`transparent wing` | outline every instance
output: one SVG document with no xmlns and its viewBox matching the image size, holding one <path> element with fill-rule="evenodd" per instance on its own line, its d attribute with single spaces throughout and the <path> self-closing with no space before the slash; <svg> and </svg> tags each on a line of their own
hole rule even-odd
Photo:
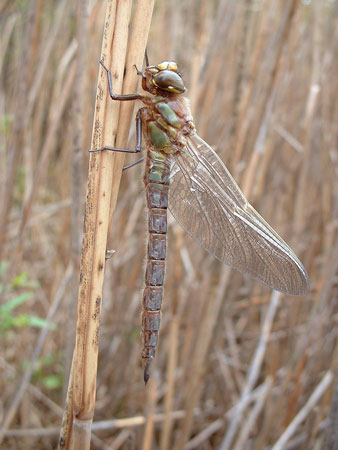
<svg viewBox="0 0 338 450">
<path fill-rule="evenodd" d="M 193 240 L 222 262 L 274 289 L 292 295 L 300 295 L 306 292 L 309 286 L 308 276 L 302 264 L 292 250 L 255 210 L 249 203 L 223 163 L 210 146 L 196 134 L 189 138 L 185 149 L 173 156 L 173 162 L 170 188 L 169 193 L 169 208 L 172 214 Z"/>
</svg>

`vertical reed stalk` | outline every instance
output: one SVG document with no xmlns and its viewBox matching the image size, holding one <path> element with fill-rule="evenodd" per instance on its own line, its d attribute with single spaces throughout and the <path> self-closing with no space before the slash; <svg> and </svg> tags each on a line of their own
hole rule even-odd
<svg viewBox="0 0 338 450">
<path fill-rule="evenodd" d="M 330 409 L 329 420 L 329 424 L 327 432 L 326 440 L 325 445 L 325 450 L 330 450 L 338 448 L 338 366 L 334 375 L 334 382 L 333 391 Z"/>
<path fill-rule="evenodd" d="M 22 236 L 26 226 L 36 194 L 53 149 L 61 118 L 69 96 L 69 92 L 72 87 L 75 75 L 75 64 L 71 64 L 70 68 L 65 76 L 62 93 L 59 98 L 57 105 L 53 105 L 54 109 L 54 113 L 52 117 L 51 124 L 43 146 L 35 172 L 33 185 L 28 195 L 23 208 L 20 226 L 20 237 Z M 55 22 L 52 29 L 41 61 L 28 96 L 27 103 L 25 106 L 25 114 L 23 124 L 25 128 L 28 126 L 28 122 L 34 108 L 39 91 L 42 79 L 46 70 L 54 46 L 57 42 L 58 33 L 64 17 L 67 1 L 63 0 L 58 6 L 58 9 Z"/>
<path fill-rule="evenodd" d="M 38 3 L 37 0 L 31 0 L 28 9 L 28 17 L 25 23 L 25 28 L 24 32 L 25 38 L 22 48 L 22 53 L 21 60 L 22 66 L 18 85 L 18 89 L 16 93 L 17 99 L 16 111 L 17 115 L 15 124 L 14 135 L 10 144 L 10 156 L 8 159 L 4 189 L 4 195 L 2 199 L 0 219 L 0 259 L 2 259 L 3 246 L 6 241 L 7 232 L 8 216 L 10 211 L 16 173 L 20 158 L 20 149 L 24 141 L 25 121 L 27 98 L 29 91 L 30 67 L 29 63 L 30 57 L 30 49 L 32 45 L 35 17 L 36 19 Z"/>
<path fill-rule="evenodd" d="M 191 366 L 188 391 L 185 401 L 185 406 L 186 414 L 178 440 L 175 446 L 175 450 L 183 450 L 184 446 L 188 440 L 192 424 L 194 408 L 196 407 L 200 395 L 201 387 L 200 380 L 204 373 L 206 363 L 207 355 L 214 329 L 219 313 L 226 289 L 230 272 L 229 267 L 224 267 L 221 272 L 219 283 L 215 295 L 210 296 L 207 300 L 206 310 L 202 320 L 200 329 L 197 340 L 195 344 L 195 349 Z"/>
<path fill-rule="evenodd" d="M 153 444 L 153 437 L 155 421 L 155 417 L 157 401 L 158 393 L 157 381 L 157 377 L 153 376 L 149 384 L 148 392 L 147 419 L 146 421 L 144 435 L 143 439 L 142 450 L 151 450 L 153 447 L 152 442 Z"/>
<path fill-rule="evenodd" d="M 172 314 L 170 321 L 170 325 L 168 345 L 167 378 L 167 391 L 165 397 L 164 406 L 165 418 L 162 430 L 160 446 L 161 450 L 166 450 L 170 448 L 170 444 L 173 422 L 172 414 L 171 413 L 174 407 L 176 370 L 178 361 L 178 348 L 179 326 L 180 323 L 178 310 L 179 294 L 179 287 L 182 283 L 182 262 L 180 254 L 180 251 L 183 245 L 183 230 L 177 226 L 174 233 L 176 246 L 175 245 L 174 290 L 173 297 L 171 303 L 170 303 Z"/>
<path fill-rule="evenodd" d="M 91 425 L 95 406 L 96 382 L 100 317 L 102 301 L 102 290 L 109 219 L 116 203 L 123 163 L 123 154 L 102 151 L 90 154 L 84 232 L 80 272 L 80 281 L 78 303 L 78 317 L 76 329 L 76 343 L 73 361 L 72 376 L 69 383 L 67 408 L 65 412 L 60 441 L 60 448 L 82 449 L 89 448 L 90 444 Z M 146 6 L 140 0 L 137 5 L 129 44 L 126 76 L 123 89 L 122 86 L 127 50 L 130 17 L 132 4 L 132 0 L 108 0 L 102 46 L 101 58 L 110 69 L 113 75 L 113 91 L 119 94 L 127 90 L 136 91 L 137 75 L 131 64 L 141 64 L 144 53 L 152 14 L 153 2 L 148 2 Z M 91 148 L 97 148 L 107 145 L 114 145 L 118 123 L 120 104 L 110 100 L 105 70 L 100 67 L 97 91 Z M 122 125 L 118 132 L 115 145 L 122 147 L 126 146 L 126 138 L 130 124 L 131 108 L 121 108 L 120 120 Z"/>
<path fill-rule="evenodd" d="M 236 76 L 233 99 L 231 123 L 230 136 L 231 149 L 235 147 L 235 139 L 239 122 L 239 112 L 242 95 L 244 80 L 246 73 L 246 57 L 248 34 L 251 10 L 251 0 L 246 0 L 239 3 L 239 7 L 244 10 L 242 16 L 242 24 L 240 22 L 238 44 L 238 52 L 236 64 Z"/>
<path fill-rule="evenodd" d="M 244 387 L 242 391 L 240 399 L 237 405 L 236 412 L 233 417 L 224 436 L 220 449 L 223 450 L 229 450 L 231 446 L 239 427 L 240 427 L 246 405 L 246 400 L 252 391 L 257 381 L 260 374 L 265 355 L 269 337 L 276 314 L 279 303 L 280 293 L 276 291 L 273 291 L 267 312 L 261 328 L 261 333 L 251 365 L 247 375 L 247 379 Z"/>
<path fill-rule="evenodd" d="M 86 48 L 86 44 L 88 37 L 88 7 L 87 0 L 78 0 L 77 9 L 77 37 L 78 45 L 76 59 L 76 74 L 75 93 L 73 107 L 73 146 L 71 166 L 72 173 L 71 180 L 71 254 L 72 264 L 75 276 L 72 279 L 70 293 L 68 297 L 68 307 L 70 323 L 74 323 L 76 307 L 75 300 L 78 288 L 78 264 L 81 247 L 81 243 L 80 239 L 82 226 L 82 215 L 83 181 L 82 159 L 83 137 L 85 77 L 86 71 L 85 71 L 87 59 Z M 67 379 L 70 372 L 75 335 L 75 331 L 73 327 L 68 327 L 67 332 L 65 359 L 65 379 Z M 64 396 L 65 398 L 67 386 L 64 382 Z"/>
<path fill-rule="evenodd" d="M 292 21 L 298 6 L 298 0 L 288 0 L 284 8 L 279 27 L 276 36 L 276 47 L 274 63 L 271 66 L 266 87 L 264 91 L 263 101 L 255 114 L 254 139 L 256 141 L 262 121 L 263 121 L 267 107 L 273 91 L 273 89 L 277 80 L 277 76 L 279 72 L 282 54 L 283 49 L 291 30 Z M 236 147 L 235 154 L 234 167 L 236 167 L 240 160 L 245 142 L 246 140 L 244 135 L 243 137 L 238 143 Z"/>
</svg>

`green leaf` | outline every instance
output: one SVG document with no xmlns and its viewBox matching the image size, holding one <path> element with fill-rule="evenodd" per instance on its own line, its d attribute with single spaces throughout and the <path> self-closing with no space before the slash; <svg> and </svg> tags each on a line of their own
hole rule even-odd
<svg viewBox="0 0 338 450">
<path fill-rule="evenodd" d="M 27 315 L 23 314 L 13 317 L 13 327 L 23 328 L 24 327 L 28 325 L 29 319 Z"/>
<path fill-rule="evenodd" d="M 28 272 L 25 271 L 19 274 L 11 280 L 10 285 L 12 287 L 25 287 L 28 280 Z"/>
<path fill-rule="evenodd" d="M 0 307 L 0 314 L 7 313 L 12 310 L 16 308 L 27 301 L 33 297 L 33 292 L 26 292 L 19 295 L 8 301 Z"/>
<path fill-rule="evenodd" d="M 28 316 L 28 324 L 35 327 L 40 328 L 48 327 L 50 330 L 54 330 L 56 329 L 56 325 L 53 323 L 49 323 L 49 326 L 45 319 L 34 316 Z"/>
<path fill-rule="evenodd" d="M 0 315 L 0 331 L 4 331 L 12 328 L 15 326 L 14 322 L 13 317 L 7 314 L 2 315 L 1 313 Z"/>
<path fill-rule="evenodd" d="M 3 114 L 1 117 L 0 128 L 4 135 L 7 135 L 8 133 L 10 124 L 14 121 L 14 115 L 8 114 Z"/>
<path fill-rule="evenodd" d="M 48 389 L 56 389 L 60 387 L 61 385 L 61 380 L 60 376 L 56 375 L 51 375 L 46 377 L 45 377 L 43 381 L 44 386 Z"/>
<path fill-rule="evenodd" d="M 8 266 L 8 263 L 4 261 L 1 261 L 0 264 L 0 277 L 2 278 L 5 274 L 6 270 Z"/>
</svg>

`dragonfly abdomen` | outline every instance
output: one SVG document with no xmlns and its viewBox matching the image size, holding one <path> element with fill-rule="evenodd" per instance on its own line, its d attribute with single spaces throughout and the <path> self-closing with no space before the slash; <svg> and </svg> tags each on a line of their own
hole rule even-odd
<svg viewBox="0 0 338 450">
<path fill-rule="evenodd" d="M 144 180 L 146 192 L 148 211 L 148 242 L 147 259 L 145 279 L 145 286 L 143 296 L 142 327 L 143 342 L 142 359 L 144 370 L 144 379 L 147 383 L 149 376 L 149 368 L 151 361 L 155 355 L 158 338 L 160 319 L 160 311 L 163 295 L 163 288 L 165 269 L 166 245 L 168 199 L 169 187 L 170 157 L 163 152 L 152 149 L 147 153 L 146 170 Z"/>
</svg>

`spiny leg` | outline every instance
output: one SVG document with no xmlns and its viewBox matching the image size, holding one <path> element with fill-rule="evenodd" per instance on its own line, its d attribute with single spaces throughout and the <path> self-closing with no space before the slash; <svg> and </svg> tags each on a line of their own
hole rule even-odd
<svg viewBox="0 0 338 450">
<path fill-rule="evenodd" d="M 123 171 L 135 166 L 136 165 L 140 163 L 144 160 L 144 157 L 141 158 L 123 167 L 122 171 L 123 169 Z"/>
<path fill-rule="evenodd" d="M 120 148 L 109 146 L 105 146 L 100 148 L 94 149 L 90 149 L 89 152 L 96 152 L 104 150 L 121 152 L 128 153 L 137 153 L 141 152 L 142 148 L 142 123 L 139 111 L 136 116 L 136 144 L 135 149 L 131 150 L 131 149 Z M 136 94 L 132 94 L 122 95 L 114 94 L 112 90 L 112 79 L 110 70 L 105 66 L 101 59 L 100 63 L 105 70 L 107 74 L 109 90 L 110 96 L 112 100 L 125 101 L 129 101 L 142 100 L 143 96 Z M 137 68 L 136 69 L 139 75 L 139 72 Z"/>
<path fill-rule="evenodd" d="M 125 101 L 130 101 L 141 100 L 145 97 L 139 94 L 114 94 L 112 88 L 112 78 L 110 70 L 105 66 L 102 60 L 101 59 L 100 63 L 105 70 L 107 74 L 109 91 L 110 96 L 112 100 Z M 144 75 L 136 68 L 138 75 L 140 74 Z"/>
<path fill-rule="evenodd" d="M 145 61 L 147 68 L 150 64 L 149 63 L 149 59 L 147 49 L 146 47 L 145 52 Z"/>
<path fill-rule="evenodd" d="M 100 148 L 94 149 L 90 149 L 89 152 L 96 152 L 104 150 L 120 152 L 129 153 L 137 153 L 141 152 L 142 148 L 142 121 L 138 112 L 136 116 L 136 144 L 135 149 L 130 149 L 120 148 L 109 146 L 105 146 Z"/>
</svg>

